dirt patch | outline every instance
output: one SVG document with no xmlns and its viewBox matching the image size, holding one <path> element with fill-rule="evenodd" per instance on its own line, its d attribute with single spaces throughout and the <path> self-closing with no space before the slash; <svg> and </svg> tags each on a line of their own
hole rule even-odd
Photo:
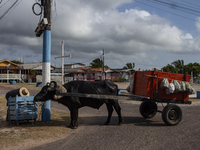
<svg viewBox="0 0 200 150">
<path fill-rule="evenodd" d="M 22 87 L 25 87 L 30 91 L 31 95 L 36 95 L 34 94 L 38 93 L 41 88 L 42 87 L 36 87 L 36 85 L 34 84 L 23 84 L 21 83 L 16 85 L 4 84 L 1 83 L 0 86 L 0 145 L 1 149 L 23 149 L 28 148 L 32 146 L 36 146 L 46 142 L 54 141 L 59 139 L 74 131 L 66 127 L 69 123 L 70 119 L 69 117 L 69 113 L 66 111 L 57 110 L 52 108 L 51 111 L 51 121 L 47 122 L 41 122 L 41 116 L 40 118 L 41 113 L 41 109 L 39 106 L 38 110 L 39 118 L 36 124 L 34 124 L 34 121 L 30 120 L 29 122 L 25 121 L 20 121 L 20 125 L 18 127 L 15 121 L 11 122 L 7 122 L 6 119 L 7 109 L 5 95 L 8 91 Z"/>
<path fill-rule="evenodd" d="M 118 85 L 118 88 L 122 88 L 126 89 L 129 85 L 129 82 L 123 82 L 121 83 L 115 82 L 116 85 Z"/>
<path fill-rule="evenodd" d="M 5 118 L 6 118 L 6 101 L 4 97 L 0 97 L 0 106 L 1 110 L 0 115 L 0 147 L 3 147 L 3 149 L 13 149 L 13 147 L 15 147 L 14 149 L 22 149 L 22 147 L 33 146 L 41 144 L 42 142 L 49 141 L 49 139 L 54 140 L 60 139 L 63 135 L 64 135 L 69 133 L 73 131 L 66 126 L 68 125 L 70 120 L 69 115 L 70 114 L 65 111 L 59 111 L 52 109 L 51 112 L 51 121 L 47 122 L 41 122 L 40 120 L 40 116 L 36 123 L 35 125 L 33 120 L 28 121 L 30 122 L 24 121 L 20 121 L 20 125 L 18 127 L 15 121 L 11 122 L 7 122 Z M 38 113 L 40 114 L 40 107 Z M 24 141 L 28 141 L 28 143 L 26 142 Z"/>
</svg>

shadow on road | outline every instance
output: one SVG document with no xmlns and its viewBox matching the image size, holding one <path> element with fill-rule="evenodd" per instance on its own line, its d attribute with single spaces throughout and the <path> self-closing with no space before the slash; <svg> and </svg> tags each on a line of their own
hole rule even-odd
<svg viewBox="0 0 200 150">
<path fill-rule="evenodd" d="M 132 124 L 138 126 L 156 126 L 154 127 L 166 126 L 166 124 L 165 123 L 161 121 L 157 121 L 152 119 L 146 119 L 142 117 L 136 117 L 126 116 L 128 117 L 123 117 L 123 121 L 122 124 Z M 95 125 L 103 125 L 107 118 L 107 116 L 93 116 L 89 117 L 80 117 L 82 121 L 79 121 L 79 124 L 86 126 Z M 111 121 L 109 125 L 117 125 L 118 123 L 118 118 L 117 116 L 113 116 L 111 119 Z"/>
<path fill-rule="evenodd" d="M 156 126 L 154 127 L 166 126 L 164 122 L 151 119 L 146 119 L 142 117 L 138 117 L 127 116 L 123 117 L 123 121 L 122 124 L 132 124 L 138 126 Z M 38 121 L 34 125 L 32 121 L 26 122 L 28 121 L 20 121 L 20 126 L 27 127 L 33 126 L 37 127 L 48 126 L 65 126 L 67 127 L 69 125 L 70 121 L 70 117 L 68 116 L 63 116 L 62 119 L 52 119 L 52 120 L 48 122 L 44 122 Z M 78 122 L 79 125 L 84 126 L 89 126 L 96 125 L 103 126 L 107 118 L 107 116 L 87 116 L 83 117 L 79 117 Z M 113 116 L 109 125 L 116 126 L 118 125 L 118 118 L 117 116 Z M 1 122 L 3 123 L 4 121 L 4 126 L 11 127 L 16 126 L 16 122 L 14 120 L 12 124 L 12 125 L 8 122 L 2 120 Z M 1 129 L 1 125 L 0 127 Z"/>
</svg>

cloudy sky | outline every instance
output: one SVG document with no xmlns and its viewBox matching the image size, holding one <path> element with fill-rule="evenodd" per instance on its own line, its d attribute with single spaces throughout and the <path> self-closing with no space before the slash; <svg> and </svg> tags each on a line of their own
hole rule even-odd
<svg viewBox="0 0 200 150">
<path fill-rule="evenodd" d="M 61 42 L 64 41 L 65 55 L 71 54 L 72 58 L 65 58 L 65 63 L 74 63 L 79 62 L 88 65 L 96 58 L 102 57 L 102 50 L 105 49 L 105 64 L 112 68 L 122 68 L 127 62 L 135 63 L 135 69 L 139 68 L 144 69 L 161 68 L 170 63 L 179 59 L 184 61 L 185 64 L 197 62 L 200 63 L 200 10 L 200 0 L 108 0 L 52 0 L 52 19 L 51 64 L 57 67 L 61 67 L 61 59 L 55 59 L 55 56 L 61 56 Z M 43 40 L 43 36 L 37 38 L 34 32 L 41 17 L 33 14 L 32 7 L 37 0 L 0 0 L 0 60 L 18 60 L 27 63 L 42 62 Z M 16 4 L 10 10 L 9 8 L 16 2 Z M 36 7 L 34 11 L 39 11 Z"/>
</svg>

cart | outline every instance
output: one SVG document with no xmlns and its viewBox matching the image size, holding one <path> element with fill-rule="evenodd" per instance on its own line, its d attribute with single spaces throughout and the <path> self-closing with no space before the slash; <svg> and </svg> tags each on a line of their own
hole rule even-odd
<svg viewBox="0 0 200 150">
<path fill-rule="evenodd" d="M 165 123 L 170 126 L 177 125 L 182 119 L 182 112 L 181 108 L 177 105 L 175 104 L 191 104 L 191 101 L 188 101 L 189 97 L 189 95 L 187 91 L 183 92 L 173 93 L 169 95 L 167 95 L 164 89 L 160 89 L 160 84 L 163 79 L 167 78 L 171 84 L 174 80 L 181 81 L 189 82 L 190 80 L 190 75 L 186 74 L 180 74 L 156 71 L 156 69 L 153 70 L 155 71 L 135 71 L 134 76 L 134 78 L 133 87 L 130 95 L 106 95 L 94 94 L 72 93 L 58 93 L 56 94 L 61 96 L 82 97 L 88 98 L 109 99 L 131 100 L 139 101 L 143 101 L 142 102 L 139 109 L 140 110 L 140 114 L 145 118 L 152 118 L 158 113 L 156 112 L 162 113 L 162 118 Z M 163 110 L 158 110 L 157 103 L 161 103 L 163 107 Z M 162 104 L 164 103 L 168 104 L 165 106 Z"/>
<path fill-rule="evenodd" d="M 163 113 L 162 114 L 162 118 L 164 122 L 168 125 L 172 126 L 173 125 L 177 125 L 182 119 L 182 112 L 181 108 L 177 105 L 175 104 L 191 104 L 191 101 L 187 100 L 189 99 L 189 95 L 187 91 L 174 93 L 167 95 L 165 89 L 161 89 L 160 86 L 161 82 L 164 78 L 168 79 L 169 83 L 173 82 L 174 80 L 181 81 L 190 82 L 190 74 L 189 76 L 187 72 L 184 76 L 184 74 L 180 74 L 156 71 L 156 69 L 153 70 L 155 71 L 136 71 L 134 75 L 134 82 L 133 87 L 132 94 L 143 96 L 149 98 L 143 98 L 142 101 L 143 101 L 140 106 L 140 114 L 145 118 L 151 118 L 155 116 L 157 112 Z M 157 108 L 157 104 L 155 103 L 161 103 L 164 109 L 160 112 Z M 164 107 L 163 103 L 164 103 L 168 104 Z"/>
<path fill-rule="evenodd" d="M 37 104 L 33 102 L 34 96 L 20 96 L 16 95 L 16 97 L 12 97 L 8 98 L 8 117 L 12 125 L 12 121 L 17 121 L 17 125 L 19 125 L 19 121 L 24 120 L 28 120 L 26 121 L 33 120 L 34 120 L 34 123 L 36 123 L 36 120 L 38 116 L 37 109 Z"/>
</svg>

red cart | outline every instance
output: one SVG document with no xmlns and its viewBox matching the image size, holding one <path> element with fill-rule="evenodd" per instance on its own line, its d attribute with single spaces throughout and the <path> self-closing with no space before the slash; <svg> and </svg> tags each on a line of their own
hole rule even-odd
<svg viewBox="0 0 200 150">
<path fill-rule="evenodd" d="M 155 116 L 157 112 L 161 112 L 163 121 L 168 125 L 174 125 L 178 124 L 181 120 L 182 118 L 182 112 L 180 107 L 174 104 L 192 104 L 191 103 L 191 101 L 188 101 L 189 97 L 189 95 L 187 91 L 183 92 L 174 93 L 167 95 L 165 91 L 165 89 L 161 89 L 160 86 L 161 82 L 165 77 L 170 83 L 174 81 L 174 80 L 181 81 L 190 82 L 190 75 L 186 74 L 187 75 L 172 73 L 155 71 L 157 70 L 155 68 L 154 71 L 135 71 L 134 76 L 133 88 L 132 93 L 134 95 L 144 96 L 144 98 L 140 101 L 143 101 L 140 106 L 140 112 L 143 117 L 147 118 L 151 118 Z M 161 111 L 157 110 L 157 104 L 155 104 L 161 102 L 164 109 Z M 163 103 L 167 103 L 167 104 L 164 108 Z"/>
</svg>

